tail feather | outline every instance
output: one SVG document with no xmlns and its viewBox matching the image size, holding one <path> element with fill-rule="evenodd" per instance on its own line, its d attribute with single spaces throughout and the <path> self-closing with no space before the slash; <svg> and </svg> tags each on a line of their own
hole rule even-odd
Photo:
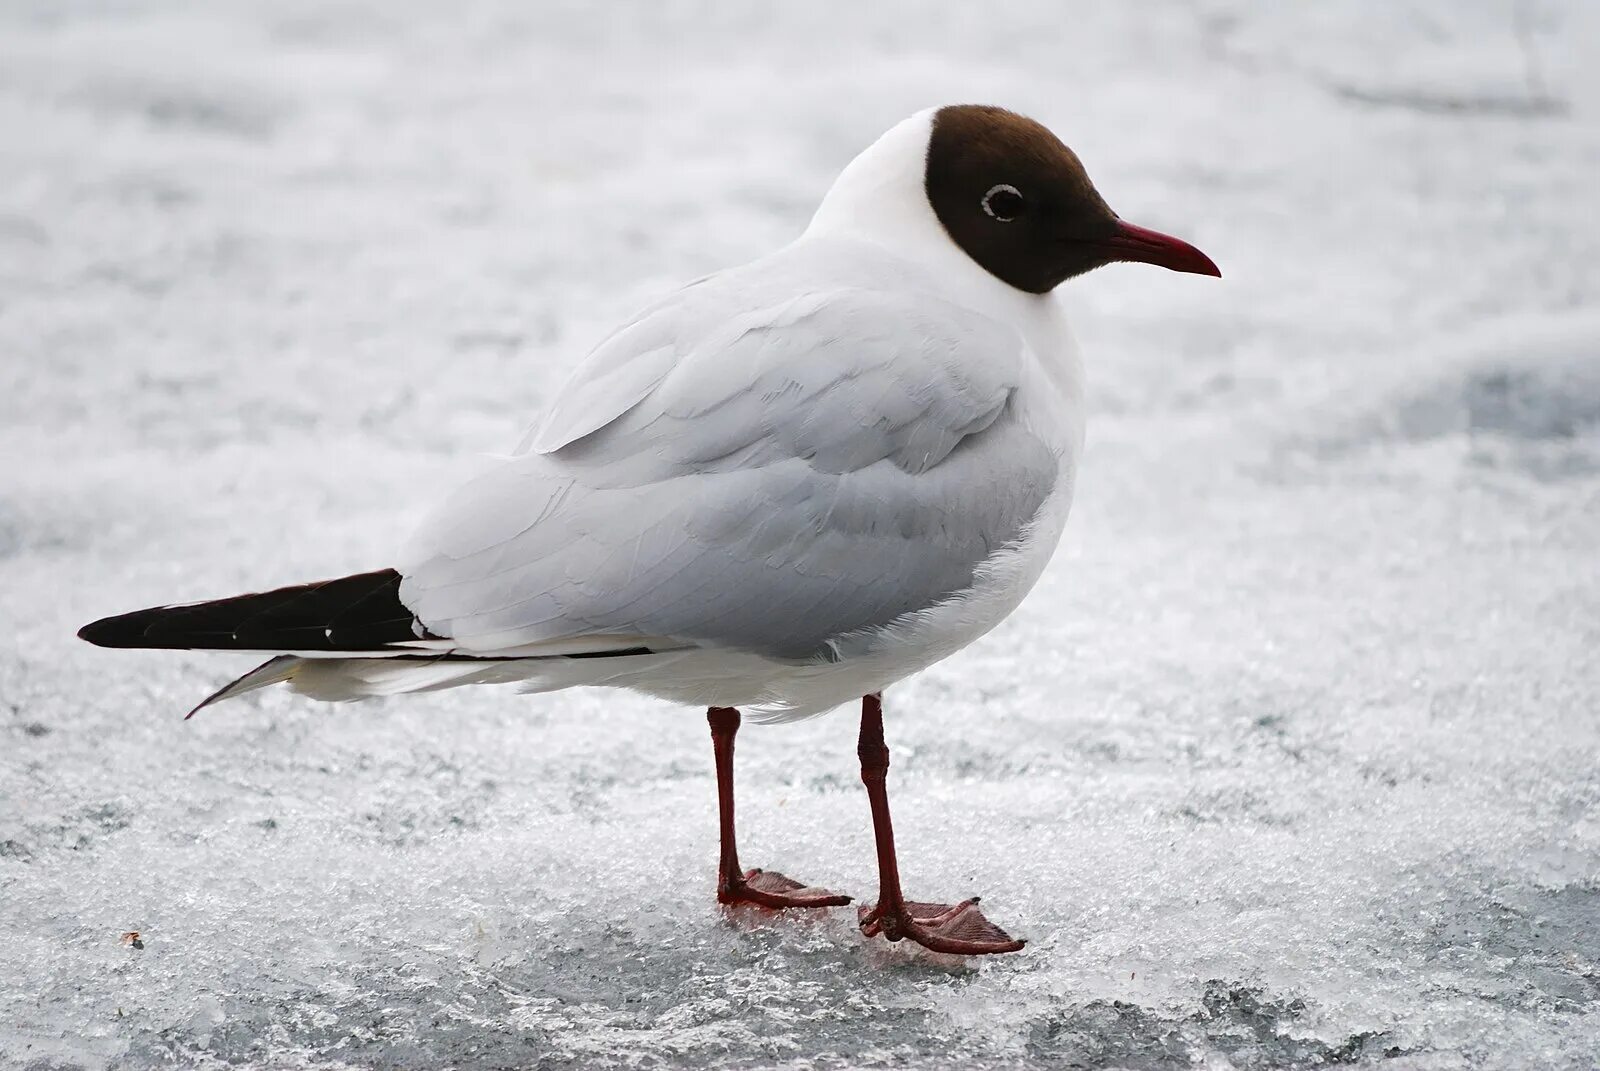
<svg viewBox="0 0 1600 1071">
<path fill-rule="evenodd" d="M 341 702 L 409 692 L 429 691 L 472 683 L 492 683 L 523 678 L 511 668 L 515 663 L 495 660 L 453 659 L 446 656 L 390 658 L 305 658 L 288 654 L 275 656 L 206 697 L 187 714 L 185 720 L 213 704 L 281 683 L 288 683 L 293 690 L 323 701 Z"/>
<path fill-rule="evenodd" d="M 154 607 L 98 620 L 80 629 L 79 638 L 103 647 L 134 648 L 290 651 L 370 651 L 431 637 L 399 599 L 400 574 L 392 568 L 324 581 L 192 604 Z"/>
<path fill-rule="evenodd" d="M 622 685 L 691 655 L 690 649 L 661 652 L 633 649 L 598 655 L 491 658 L 454 656 L 379 658 L 370 657 L 297 659 L 285 678 L 293 691 L 324 701 L 344 701 L 419 692 L 427 692 L 470 685 L 516 684 L 521 692 L 547 692 L 577 686 Z"/>
<path fill-rule="evenodd" d="M 518 684 L 522 692 L 545 692 L 576 686 L 602 686 L 622 683 L 642 672 L 671 664 L 689 653 L 684 650 L 661 652 L 633 649 L 598 655 L 558 655 L 539 657 L 404 656 L 394 657 L 302 657 L 287 654 L 274 657 L 210 695 L 189 712 L 188 718 L 213 704 L 282 682 L 293 690 L 316 700 L 340 702 L 409 693 L 426 692 L 478 684 Z"/>
<path fill-rule="evenodd" d="M 256 667 L 208 696 L 187 713 L 185 720 L 191 718 L 201 710 L 215 703 L 267 687 L 273 684 L 291 680 L 305 661 L 292 655 L 279 655 Z"/>
</svg>

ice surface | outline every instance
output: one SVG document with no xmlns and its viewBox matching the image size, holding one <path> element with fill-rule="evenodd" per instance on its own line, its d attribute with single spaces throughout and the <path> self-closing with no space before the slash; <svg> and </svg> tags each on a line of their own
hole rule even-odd
<svg viewBox="0 0 1600 1071">
<path fill-rule="evenodd" d="M 1321 4 L 749 5 L 34 2 L 0 14 L 0 1066 L 20 1067 L 1201 1066 L 1589 1067 L 1600 1060 L 1600 500 L 1600 7 L 1584 1 Z M 1092 371 L 1095 409 L 1077 509 L 1058 560 L 1022 611 L 987 640 L 890 693 L 891 784 L 909 892 L 934 900 L 983 892 L 990 917 L 1032 941 L 1021 956 L 958 966 L 862 944 L 846 911 L 812 923 L 725 922 L 713 906 L 715 817 L 703 714 L 606 692 L 525 698 L 490 689 L 331 709 L 275 692 L 179 721 L 245 658 L 91 650 L 71 632 L 99 614 L 385 565 L 411 519 L 480 453 L 509 449 L 570 363 L 615 319 L 672 284 L 767 251 L 796 233 L 834 172 L 880 130 L 919 106 L 965 99 L 1010 103 L 1060 129 L 1125 217 L 1189 237 L 1224 267 L 1223 283 L 1117 266 L 1068 287 Z M 870 899 L 876 879 L 849 714 L 740 736 L 741 822 L 746 860 Z"/>
</svg>

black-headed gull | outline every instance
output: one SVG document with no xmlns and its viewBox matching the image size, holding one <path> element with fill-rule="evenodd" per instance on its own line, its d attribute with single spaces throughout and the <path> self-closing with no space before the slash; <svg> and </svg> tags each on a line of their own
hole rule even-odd
<svg viewBox="0 0 1600 1071">
<path fill-rule="evenodd" d="M 764 718 L 799 718 L 862 700 L 859 754 L 875 827 L 880 875 L 878 904 L 859 913 L 863 932 L 960 955 L 1022 948 L 968 901 L 951 905 L 906 901 L 899 884 L 888 805 L 880 691 L 975 641 L 1009 614 L 1038 579 L 1064 528 L 1085 430 L 1081 359 L 1051 293 L 1063 281 L 1111 262 L 1138 261 L 1213 276 L 1217 267 L 1190 244 L 1122 222 L 1097 193 L 1076 156 L 1041 124 L 996 107 L 954 106 L 924 111 L 895 126 L 845 168 L 800 239 L 766 258 L 697 281 L 646 309 L 600 344 L 577 368 L 522 448 L 455 492 L 425 522 L 394 568 L 259 594 L 123 614 L 87 625 L 79 635 L 100 646 L 275 651 L 275 656 L 200 705 L 280 682 L 317 699 L 344 700 L 481 683 L 517 682 L 528 692 L 604 684 L 709 708 L 722 820 L 718 900 L 773 908 L 834 906 L 850 900 L 769 871 L 741 869 L 735 846 L 731 760 L 742 707 Z"/>
</svg>

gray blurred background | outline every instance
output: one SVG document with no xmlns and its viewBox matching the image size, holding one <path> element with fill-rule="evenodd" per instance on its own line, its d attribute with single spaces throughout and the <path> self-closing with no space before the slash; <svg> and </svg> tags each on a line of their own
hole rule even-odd
<svg viewBox="0 0 1600 1071">
<path fill-rule="evenodd" d="M 0 1058 L 15 1067 L 1194 1066 L 1592 1067 L 1600 1058 L 1600 376 L 1600 6 L 1583 1 L 1037 3 L 1033 5 L 17 2 L 0 16 Z M 247 658 L 91 650 L 71 633 L 104 613 L 387 566 L 411 521 L 482 453 L 510 450 L 565 372 L 615 320 L 674 285 L 790 241 L 849 157 L 910 111 L 954 101 L 1001 103 L 1044 120 L 1077 150 L 1115 210 L 1196 242 L 1224 268 L 1222 283 L 1117 265 L 1062 288 L 1090 365 L 1092 418 L 1076 511 L 1055 564 L 1020 612 L 981 643 L 889 693 L 892 783 L 908 892 L 935 900 L 982 892 L 989 915 L 1031 943 L 1021 956 L 958 966 L 859 939 L 849 910 L 807 923 L 725 920 L 715 908 L 715 794 L 703 714 L 615 692 L 526 697 L 491 689 L 330 708 L 274 691 L 178 720 Z M 871 899 L 876 877 L 849 713 L 741 735 L 741 831 L 747 858 Z"/>
</svg>

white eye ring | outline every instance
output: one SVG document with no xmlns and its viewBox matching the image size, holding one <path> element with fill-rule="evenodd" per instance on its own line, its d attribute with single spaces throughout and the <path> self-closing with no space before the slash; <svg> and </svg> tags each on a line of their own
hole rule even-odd
<svg viewBox="0 0 1600 1071">
<path fill-rule="evenodd" d="M 1009 184 L 1002 183 L 994 186 L 986 192 L 981 203 L 983 209 L 987 215 L 1002 222 L 1009 222 L 1015 219 L 1016 215 L 1005 216 L 997 213 L 991 203 L 996 194 L 1003 193 L 1008 193 L 1014 196 L 1020 201 L 1022 196 L 1017 188 Z"/>
</svg>

